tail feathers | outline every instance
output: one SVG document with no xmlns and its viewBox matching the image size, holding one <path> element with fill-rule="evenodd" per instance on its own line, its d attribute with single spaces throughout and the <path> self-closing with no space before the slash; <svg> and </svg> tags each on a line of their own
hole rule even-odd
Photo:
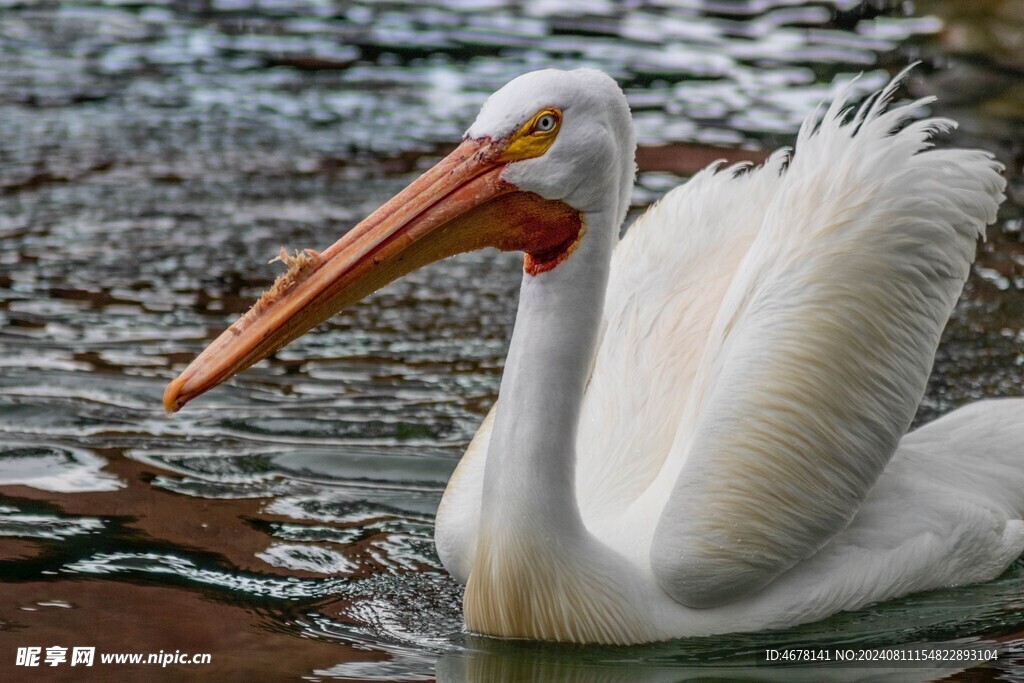
<svg viewBox="0 0 1024 683">
<path fill-rule="evenodd" d="M 922 465 L 917 471 L 917 476 L 947 485 L 966 501 L 991 508 L 1003 520 L 1024 519 L 1024 398 L 1006 398 L 985 400 L 969 404 L 908 434 L 900 444 L 901 451 L 906 449 L 911 457 L 920 460 Z"/>
</svg>

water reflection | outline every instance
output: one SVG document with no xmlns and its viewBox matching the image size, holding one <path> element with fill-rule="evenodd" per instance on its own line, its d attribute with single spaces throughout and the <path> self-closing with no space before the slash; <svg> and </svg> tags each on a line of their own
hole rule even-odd
<svg viewBox="0 0 1024 683">
<path fill-rule="evenodd" d="M 24 444 L 6 443 L 3 450 L 3 457 L 0 461 L 0 486 L 16 484 L 53 492 L 112 491 L 122 487 L 123 483 L 101 469 L 107 464 L 106 460 L 85 450 Z"/>
<path fill-rule="evenodd" d="M 0 505 L 0 536 L 14 537 L 23 539 L 60 540 L 77 535 L 95 533 L 105 527 L 100 519 L 59 517 L 50 515 L 22 513 L 18 508 Z"/>
<path fill-rule="evenodd" d="M 972 623 L 990 623 L 994 617 L 1008 624 L 1018 623 L 1023 611 L 1024 567 L 1017 565 L 997 581 L 960 590 L 938 591 L 926 596 L 915 596 L 851 614 L 840 614 L 822 623 L 774 632 L 703 638 L 631 648 L 575 647 L 466 637 L 458 647 L 438 656 L 438 681 L 515 680 L 573 681 L 690 680 L 813 681 L 822 679 L 822 669 L 815 666 L 769 666 L 764 663 L 764 650 L 790 648 L 862 648 L 885 647 L 895 643 L 921 644 L 942 643 L 963 647 L 996 648 L 1008 667 L 1019 646 L 1019 634 L 983 639 L 961 637 Z M 840 681 L 921 681 L 943 679 L 970 667 L 897 665 L 893 666 L 828 667 L 828 679 Z M 1003 611 L 1011 604 L 1015 617 Z"/>
<path fill-rule="evenodd" d="M 482 681 L 533 681 L 547 683 L 607 683 L 709 681 L 748 681 L 787 683 L 817 682 L 826 677 L 830 681 L 855 683 L 860 681 L 913 683 L 944 679 L 968 668 L 952 666 L 918 667 L 824 668 L 820 666 L 794 667 L 755 665 L 748 656 L 746 663 L 728 663 L 704 662 L 688 666 L 684 664 L 657 664 L 633 653 L 622 659 L 609 656 L 606 662 L 595 661 L 595 654 L 589 651 L 575 654 L 541 652 L 525 647 L 517 649 L 506 647 L 504 651 L 486 650 L 471 650 L 454 654 L 443 654 L 438 659 L 436 672 L 438 683 L 464 683 Z"/>
<path fill-rule="evenodd" d="M 1021 569 L 985 586 L 919 596 L 790 632 L 611 651 L 548 649 L 469 638 L 462 633 L 461 590 L 441 569 L 431 538 L 434 509 L 457 458 L 495 396 L 515 307 L 518 261 L 514 255 L 472 254 L 412 274 L 168 421 L 159 408 L 163 385 L 270 282 L 278 247 L 324 246 L 410 180 L 459 137 L 486 95 L 523 70 L 592 65 L 614 74 L 627 89 L 640 139 L 637 211 L 714 158 L 760 160 L 769 148 L 789 142 L 804 115 L 859 71 L 861 92 L 874 89 L 912 58 L 926 60 L 911 83 L 912 94 L 939 93 L 935 113 L 961 120 L 958 142 L 992 149 L 1009 167 L 1010 194 L 942 345 L 919 422 L 982 396 L 1021 395 L 1024 270 L 1020 62 L 1021 24 L 1010 3 L 753 1 L 333 3 L 316 0 L 108 0 L 55 3 L 0 0 L 0 194 L 0 597 L 2 629 L 27 645 L 88 632 L 110 651 L 123 651 L 126 625 L 146 647 L 217 652 L 211 675 L 420 680 L 463 680 L 525 676 L 558 680 L 776 676 L 749 666 L 751 653 L 770 644 L 888 642 L 990 636 L 1009 649 L 995 669 L 1011 677 L 1020 665 Z M 57 600 L 71 607 L 28 611 Z"/>
</svg>

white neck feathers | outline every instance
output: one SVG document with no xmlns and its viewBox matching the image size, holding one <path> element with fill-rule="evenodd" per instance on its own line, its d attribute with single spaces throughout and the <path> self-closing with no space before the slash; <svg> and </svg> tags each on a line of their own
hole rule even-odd
<svg viewBox="0 0 1024 683">
<path fill-rule="evenodd" d="M 485 473 L 477 551 L 463 603 L 469 629 L 498 636 L 594 642 L 626 642 L 644 629 L 614 578 L 626 570 L 608 571 L 622 560 L 592 537 L 583 524 L 575 495 L 576 434 L 581 405 L 597 343 L 612 249 L 617 236 L 618 211 L 586 215 L 587 232 L 576 251 L 551 271 L 523 277 L 518 314 L 502 383 Z"/>
</svg>

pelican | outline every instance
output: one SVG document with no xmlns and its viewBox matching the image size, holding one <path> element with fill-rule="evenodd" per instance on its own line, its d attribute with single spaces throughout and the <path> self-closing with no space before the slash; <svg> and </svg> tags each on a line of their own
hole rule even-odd
<svg viewBox="0 0 1024 683">
<path fill-rule="evenodd" d="M 619 644 L 790 626 L 918 591 L 993 579 L 1024 551 L 1024 399 L 975 402 L 908 434 L 941 334 L 969 273 L 978 240 L 995 217 L 1005 186 L 998 164 L 982 150 L 932 149 L 931 138 L 956 124 L 943 118 L 911 119 L 931 98 L 894 108 L 889 105 L 900 76 L 856 110 L 848 105 L 849 90 L 804 121 L 793 152 L 780 149 L 759 168 L 710 166 L 648 210 L 620 239 L 635 177 L 635 138 L 626 98 L 613 80 L 597 70 L 542 70 L 520 76 L 489 97 L 458 148 L 324 251 L 281 253 L 290 270 L 168 385 L 163 402 L 170 413 L 401 275 L 450 255 L 491 246 L 525 253 L 517 315 L 498 398 L 452 476 L 437 514 L 435 544 L 446 570 L 464 586 L 464 618 L 469 631 L 500 637 Z"/>
</svg>

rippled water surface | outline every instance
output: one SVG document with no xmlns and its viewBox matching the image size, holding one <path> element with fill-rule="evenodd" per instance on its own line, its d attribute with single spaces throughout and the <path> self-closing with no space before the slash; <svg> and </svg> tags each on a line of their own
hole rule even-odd
<svg viewBox="0 0 1024 683">
<path fill-rule="evenodd" d="M 758 649 L 782 645 L 894 644 L 926 640 L 999 641 L 1005 653 L 996 666 L 962 676 L 1008 681 L 1024 675 L 1024 565 L 988 585 L 921 595 L 781 633 L 701 639 L 625 650 L 505 644 L 463 633 L 459 589 L 440 566 L 432 544 L 433 514 L 448 476 L 495 396 L 515 310 L 520 265 L 516 256 L 482 252 L 435 264 L 385 289 L 169 420 L 159 406 L 163 386 L 270 283 L 279 267 L 266 263 L 281 247 L 325 247 L 457 142 L 486 95 L 523 70 L 594 65 L 614 75 L 628 92 L 641 141 L 637 210 L 715 157 L 760 159 L 766 150 L 791 142 L 802 117 L 859 71 L 858 93 L 875 89 L 911 60 L 923 60 L 908 90 L 942 97 L 934 111 L 962 121 L 954 141 L 989 148 L 1007 165 L 1011 196 L 990 234 L 942 344 L 919 423 L 981 396 L 1021 396 L 1024 330 L 1021 163 L 1024 158 L 1024 12 L 1017 2 L 828 2 L 700 0 L 368 3 L 315 0 L 118 0 L 75 2 L 0 0 L 0 579 L 0 642 L 34 645 L 96 645 L 101 651 L 211 651 L 215 663 L 203 673 L 272 679 L 428 680 L 434 679 L 678 680 L 706 676 L 793 680 L 800 672 L 749 668 Z"/>
</svg>

